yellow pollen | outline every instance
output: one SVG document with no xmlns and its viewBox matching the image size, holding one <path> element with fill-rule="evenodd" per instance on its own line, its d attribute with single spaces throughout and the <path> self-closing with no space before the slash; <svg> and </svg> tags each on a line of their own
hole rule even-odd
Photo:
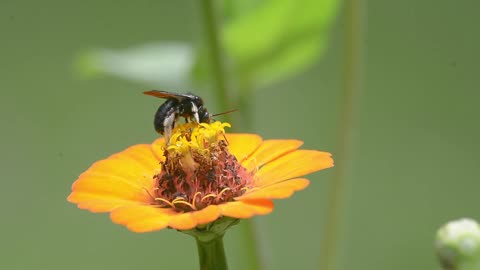
<svg viewBox="0 0 480 270">
<path fill-rule="evenodd" d="M 235 156 L 229 151 L 225 131 L 225 127 L 230 127 L 230 123 L 222 123 L 217 121 L 213 123 L 202 123 L 190 122 L 179 125 L 173 129 L 170 136 L 163 146 L 163 155 L 165 159 L 160 162 L 161 171 L 153 176 L 155 183 L 153 193 L 155 197 L 154 199 L 160 207 L 170 207 L 179 212 L 199 211 L 210 205 L 217 205 L 234 200 L 245 193 L 247 187 L 252 185 L 254 180 L 252 175 L 240 164 Z"/>
<path fill-rule="evenodd" d="M 166 149 L 170 155 L 178 156 L 182 156 L 192 151 L 192 150 L 201 154 L 208 154 L 210 146 L 218 141 L 218 137 L 225 134 L 225 128 L 232 126 L 228 123 L 224 123 L 217 121 L 210 124 L 202 123 L 200 124 L 193 122 L 186 123 L 178 126 L 174 129 L 169 139 Z"/>
</svg>

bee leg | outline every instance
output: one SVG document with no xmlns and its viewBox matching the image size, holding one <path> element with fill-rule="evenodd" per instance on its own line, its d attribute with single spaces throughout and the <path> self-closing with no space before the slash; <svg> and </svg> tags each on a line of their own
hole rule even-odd
<svg viewBox="0 0 480 270">
<path fill-rule="evenodd" d="M 165 127 L 164 133 L 163 135 L 165 139 L 166 144 L 169 145 L 169 140 L 172 132 L 172 128 L 170 127 Z"/>
<path fill-rule="evenodd" d="M 199 116 L 198 112 L 199 110 L 195 103 L 193 102 L 191 102 L 191 112 L 193 117 L 197 123 L 200 123 Z"/>
<path fill-rule="evenodd" d="M 168 144 L 169 142 L 170 136 L 172 132 L 173 126 L 174 128 L 176 118 L 174 113 L 172 113 L 168 115 L 165 118 L 163 122 L 165 142 Z"/>
<path fill-rule="evenodd" d="M 229 144 L 228 140 L 225 134 L 224 132 L 223 134 L 223 138 L 224 136 L 225 141 L 227 144 L 228 146 Z"/>
</svg>

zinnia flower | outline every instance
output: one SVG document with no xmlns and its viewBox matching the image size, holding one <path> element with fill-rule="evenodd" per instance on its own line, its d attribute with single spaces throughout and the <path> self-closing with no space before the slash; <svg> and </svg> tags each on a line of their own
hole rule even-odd
<svg viewBox="0 0 480 270">
<path fill-rule="evenodd" d="M 205 224 L 211 223 L 222 217 L 229 217 L 239 219 L 270 213 L 274 207 L 272 199 L 281 199 L 290 197 L 295 191 L 301 190 L 308 186 L 309 181 L 301 176 L 333 166 L 333 161 L 329 153 L 312 150 L 298 150 L 302 143 L 298 140 L 263 140 L 260 136 L 253 134 L 229 134 L 224 132 L 224 128 L 231 126 L 226 123 L 215 122 L 211 124 L 186 123 L 175 128 L 167 144 L 163 138 L 158 139 L 151 144 L 134 145 L 121 152 L 95 163 L 77 179 L 73 185 L 68 201 L 77 204 L 79 208 L 95 212 L 109 212 L 113 222 L 123 225 L 135 232 L 145 232 L 158 230 L 168 227 L 180 230 L 189 230 Z"/>
</svg>

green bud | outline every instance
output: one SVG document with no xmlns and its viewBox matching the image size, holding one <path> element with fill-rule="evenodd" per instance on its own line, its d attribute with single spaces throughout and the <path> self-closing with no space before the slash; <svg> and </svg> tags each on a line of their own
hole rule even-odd
<svg viewBox="0 0 480 270">
<path fill-rule="evenodd" d="M 435 245 L 438 258 L 444 270 L 467 270 L 480 269 L 480 225 L 474 220 L 466 218 L 449 222 L 442 227 L 437 232 Z"/>
</svg>

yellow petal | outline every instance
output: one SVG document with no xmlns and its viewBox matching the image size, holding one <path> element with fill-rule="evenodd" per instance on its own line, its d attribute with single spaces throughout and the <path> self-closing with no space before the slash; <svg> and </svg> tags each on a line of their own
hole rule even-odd
<svg viewBox="0 0 480 270">
<path fill-rule="evenodd" d="M 122 200 L 127 201 L 149 202 L 151 198 L 146 190 L 152 190 L 154 185 L 153 176 L 153 171 L 159 166 L 158 161 L 154 156 L 149 145 L 135 145 L 119 153 L 113 155 L 108 158 L 95 163 L 83 173 L 79 177 L 72 186 L 72 193 L 68 201 L 80 204 L 79 207 L 95 211 L 100 211 L 117 206 Z M 102 205 L 96 207 L 93 205 L 95 201 Z M 96 199 L 90 199 L 91 195 Z M 107 202 L 113 200 L 111 204 Z"/>
<path fill-rule="evenodd" d="M 295 150 L 303 144 L 303 142 L 298 140 L 265 140 L 258 148 L 249 158 L 241 164 L 249 171 L 253 171 L 266 163 L 271 161 L 285 154 Z"/>
<path fill-rule="evenodd" d="M 136 205 L 140 203 L 140 202 L 134 200 L 130 200 L 122 199 L 115 197 L 109 197 L 102 194 L 94 194 L 78 192 L 72 192 L 67 199 L 70 203 L 76 203 L 80 209 L 85 209 L 95 213 L 106 212 L 112 211 L 114 209 L 122 206 L 131 205 Z"/>
<path fill-rule="evenodd" d="M 309 180 L 301 178 L 296 179 L 292 179 L 277 183 L 267 186 L 252 190 L 241 196 L 235 199 L 238 200 L 265 199 L 281 199 L 290 197 L 295 191 L 301 190 L 305 188 L 309 185 Z"/>
<path fill-rule="evenodd" d="M 163 137 L 157 139 L 152 143 L 151 148 L 155 156 L 159 161 L 163 161 L 165 160 L 164 153 L 165 141 Z"/>
<path fill-rule="evenodd" d="M 130 206 L 119 208 L 113 210 L 110 216 L 113 222 L 119 224 L 124 225 L 130 230 L 136 232 L 147 232 L 151 231 L 160 230 L 168 226 L 168 224 L 172 217 L 178 213 L 169 208 L 160 208 L 149 205 L 141 205 L 139 206 Z"/>
<path fill-rule="evenodd" d="M 153 154 L 149 145 L 143 144 L 145 145 L 137 145 L 130 147 L 119 153 L 113 155 L 106 159 L 94 163 L 84 174 L 89 175 L 98 175 L 100 176 L 104 175 L 113 176 L 124 179 L 125 181 L 135 183 L 141 186 L 146 186 L 151 185 L 152 180 L 147 177 L 152 175 L 154 170 L 159 169 L 159 162 Z M 92 181 L 93 185 L 97 181 Z"/>
<path fill-rule="evenodd" d="M 333 160 L 330 153 L 311 150 L 296 150 L 298 151 L 291 152 L 272 161 L 266 164 L 262 167 L 259 170 L 255 175 L 256 178 L 255 185 L 259 187 L 290 179 L 301 176 L 320 170 L 334 166 L 333 165 Z"/>
<path fill-rule="evenodd" d="M 250 200 L 238 201 L 230 202 L 218 205 L 220 209 L 222 215 L 231 217 L 236 218 L 249 218 L 255 215 L 261 215 L 270 213 L 273 209 L 274 206 L 272 200 L 260 199 L 255 200 Z"/>
<path fill-rule="evenodd" d="M 142 186 L 139 182 L 133 182 L 117 176 L 96 174 L 92 172 L 87 172 L 82 174 L 76 182 L 72 186 L 72 190 L 75 192 L 79 192 L 95 194 L 131 200 L 145 201 L 149 199 L 149 196 L 146 190 L 151 190 L 153 185 L 152 175 L 147 177 L 152 184 L 146 187 Z"/>
<path fill-rule="evenodd" d="M 171 227 L 175 229 L 182 230 L 187 230 L 192 229 L 197 226 L 198 222 L 192 215 L 192 212 L 188 212 L 186 213 L 182 213 L 172 217 L 169 222 L 168 225 Z"/>
<path fill-rule="evenodd" d="M 220 210 L 217 205 L 211 205 L 201 210 L 192 212 L 192 216 L 198 223 L 198 225 L 206 224 L 211 222 L 217 219 L 220 215 Z"/>
<path fill-rule="evenodd" d="M 228 148 L 229 152 L 235 156 L 239 162 L 241 162 L 250 156 L 260 145 L 262 141 L 261 137 L 255 134 L 225 134 L 228 141 Z"/>
<path fill-rule="evenodd" d="M 131 231 L 139 233 L 155 231 L 160 230 L 166 228 L 171 217 L 167 215 L 163 216 L 159 216 L 148 218 L 149 219 L 140 220 L 130 223 L 126 225 L 125 226 Z"/>
</svg>

